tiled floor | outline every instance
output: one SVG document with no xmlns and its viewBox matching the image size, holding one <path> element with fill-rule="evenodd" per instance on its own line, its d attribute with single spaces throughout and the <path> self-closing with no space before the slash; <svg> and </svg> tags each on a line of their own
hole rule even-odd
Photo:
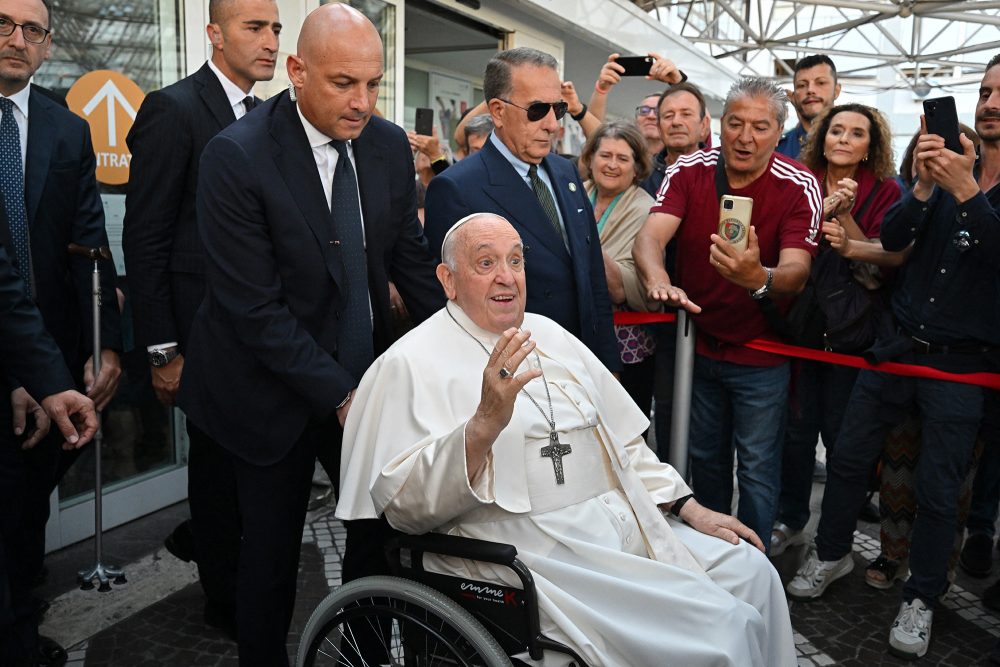
<svg viewBox="0 0 1000 667">
<path fill-rule="evenodd" d="M 898 608 L 901 583 L 888 591 L 878 591 L 863 584 L 864 565 L 877 554 L 876 526 L 862 524 L 865 530 L 855 536 L 855 570 L 842 581 L 835 583 L 820 601 L 790 604 L 799 664 L 803 667 L 834 665 L 857 667 L 906 664 L 886 653 L 886 635 Z M 201 622 L 202 598 L 198 584 L 188 584 L 161 599 L 150 599 L 144 609 L 122 620 L 109 619 L 108 626 L 72 649 L 73 666 L 172 667 L 237 665 L 235 644 Z M 980 604 L 979 595 L 989 580 L 970 580 L 962 574 L 935 616 L 930 654 L 918 664 L 963 667 L 980 665 L 1000 632 L 1000 619 Z M 309 515 L 304 536 L 296 612 L 288 642 L 290 659 L 294 658 L 300 631 L 312 610 L 331 588 L 339 584 L 344 531 L 329 507 Z M 774 563 L 786 580 L 792 574 L 805 547 L 791 549 Z M 111 546 L 120 538 L 131 544 L 142 543 L 142 539 L 124 535 L 150 529 L 133 524 L 116 530 L 106 538 Z M 159 536 L 169 531 L 153 518 Z M 183 511 L 169 510 L 171 523 Z"/>
</svg>

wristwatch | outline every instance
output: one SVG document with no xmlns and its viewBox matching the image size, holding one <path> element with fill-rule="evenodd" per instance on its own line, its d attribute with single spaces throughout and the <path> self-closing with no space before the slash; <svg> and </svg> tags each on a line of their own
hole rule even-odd
<svg viewBox="0 0 1000 667">
<path fill-rule="evenodd" d="M 177 346 L 172 346 L 168 348 L 152 350 L 147 353 L 149 363 L 154 367 L 160 368 L 166 365 L 180 354 Z"/>
<path fill-rule="evenodd" d="M 773 272 L 771 268 L 764 267 L 766 274 L 766 280 L 763 286 L 756 290 L 748 289 L 749 296 L 758 301 L 768 295 L 773 281 Z"/>
</svg>

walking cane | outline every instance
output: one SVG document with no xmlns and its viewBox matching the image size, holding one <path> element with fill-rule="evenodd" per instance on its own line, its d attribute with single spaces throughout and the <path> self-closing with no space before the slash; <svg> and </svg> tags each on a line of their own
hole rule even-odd
<svg viewBox="0 0 1000 667">
<path fill-rule="evenodd" d="M 98 592 L 111 591 L 110 580 L 117 584 L 127 583 L 124 571 L 119 568 L 102 563 L 102 539 L 103 525 L 102 502 L 102 448 L 103 434 L 101 424 L 101 413 L 97 412 L 98 429 L 93 439 L 95 460 L 95 563 L 93 567 L 83 569 L 78 572 L 78 580 L 82 590 L 94 589 L 94 581 L 98 581 Z M 73 243 L 68 248 L 70 254 L 93 260 L 92 284 L 93 344 L 93 373 L 95 380 L 99 376 L 101 360 L 101 329 L 100 322 L 101 292 L 99 260 L 103 259 L 111 261 L 113 257 L 108 247 L 90 248 Z"/>
</svg>

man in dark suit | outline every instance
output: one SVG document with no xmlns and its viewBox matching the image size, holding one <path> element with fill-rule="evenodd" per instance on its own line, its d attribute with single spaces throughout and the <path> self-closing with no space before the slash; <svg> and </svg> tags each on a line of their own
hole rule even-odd
<svg viewBox="0 0 1000 667">
<path fill-rule="evenodd" d="M 164 405 L 173 405 L 184 364 L 191 323 L 204 295 L 204 253 L 198 232 L 195 203 L 201 153 L 210 139 L 257 104 L 250 91 L 255 82 L 273 79 L 281 26 L 274 0 L 210 0 L 207 32 L 212 45 L 212 58 L 192 75 L 145 97 L 127 139 L 132 157 L 126 204 L 123 245 L 137 343 L 148 350 L 153 389 Z M 201 582 L 207 597 L 206 622 L 233 632 L 236 558 L 240 535 L 236 524 L 197 540 L 194 535 L 205 532 L 184 521 L 167 539 L 167 549 L 184 560 L 197 559 Z M 189 500 L 194 524 L 204 515 L 218 512 L 212 501 L 235 502 L 210 494 L 215 463 L 194 437 L 189 455 Z"/>
<path fill-rule="evenodd" d="M 549 317 L 582 340 L 611 371 L 620 370 L 621 364 L 612 324 L 612 315 L 601 250 L 593 211 L 574 165 L 550 151 L 567 107 L 560 94 L 561 84 L 554 57 L 531 48 L 517 48 L 498 53 L 487 65 L 483 91 L 496 129 L 480 151 L 436 176 L 429 184 L 425 202 L 425 229 L 432 251 L 438 254 L 445 232 L 459 219 L 474 212 L 492 212 L 509 220 L 524 241 L 526 278 L 529 288 L 526 310 Z"/>
<path fill-rule="evenodd" d="M 224 130 L 210 142 L 203 153 L 198 194 L 198 220 L 206 255 L 206 296 L 194 319 L 178 400 L 207 447 L 217 448 L 222 463 L 215 472 L 215 489 L 235 496 L 242 532 L 237 589 L 237 630 L 241 665 L 286 665 L 285 641 L 293 609 L 299 550 L 314 461 L 319 448 L 338 447 L 354 390 L 367 367 L 391 341 L 392 323 L 388 282 L 393 279 L 415 321 L 422 320 L 445 303 L 416 214 L 414 169 L 405 132 L 373 114 L 383 72 L 381 39 L 372 23 L 356 10 L 337 2 L 316 9 L 304 20 L 295 54 L 286 63 L 296 98 L 285 92 L 263 103 L 253 114 Z M 375 559 L 350 556 L 357 543 L 374 543 L 378 536 L 367 526 L 349 525 L 344 577 Z"/>
<path fill-rule="evenodd" d="M 47 330 L 54 339 L 77 387 L 84 389 L 101 411 L 115 394 L 120 374 L 120 321 L 116 298 L 104 298 L 101 321 L 101 369 L 98 378 L 93 375 L 92 261 L 67 253 L 70 242 L 89 247 L 107 246 L 104 217 L 95 176 L 95 158 L 87 123 L 56 102 L 48 92 L 28 84 L 31 77 L 49 55 L 51 44 L 48 6 L 41 0 L 9 0 L 0 7 L 0 147 L 0 241 L 9 248 L 26 291 L 41 313 Z M 18 548 L 22 550 L 26 576 L 34 580 L 42 570 L 45 525 L 49 515 L 49 496 L 58 481 L 60 466 L 59 438 L 55 435 L 40 441 L 37 431 L 22 459 L 26 492 Z M 27 390 L 14 395 L 13 427 L 20 427 L 34 399 Z M 111 261 L 101 261 L 102 289 L 107 296 L 115 293 L 115 270 Z"/>
<path fill-rule="evenodd" d="M 41 441 L 45 444 L 51 439 L 70 448 L 78 448 L 90 441 L 98 427 L 93 401 L 73 390 L 74 381 L 65 364 L 62 352 L 48 332 L 42 317 L 28 297 L 23 278 L 13 267 L 4 248 L 0 242 L 0 375 L 5 385 L 17 387 L 11 394 L 11 400 L 0 400 L 0 508 L 0 610 L 0 665 L 46 665 L 65 658 L 67 654 L 53 641 L 39 642 L 36 611 L 29 588 L 34 566 L 25 539 L 32 518 L 27 515 L 29 478 L 25 457 Z M 26 412 L 18 425 L 15 412 L 21 405 Z M 59 431 L 46 438 L 52 421 L 56 422 Z M 40 402 L 24 397 L 39 397 Z M 73 421 L 79 422 L 79 433 Z"/>
</svg>

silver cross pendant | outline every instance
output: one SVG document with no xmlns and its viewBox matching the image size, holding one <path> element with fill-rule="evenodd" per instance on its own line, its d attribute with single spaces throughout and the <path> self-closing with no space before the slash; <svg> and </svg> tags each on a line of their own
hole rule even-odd
<svg viewBox="0 0 1000 667">
<path fill-rule="evenodd" d="M 540 453 L 542 457 L 547 457 L 551 458 L 553 464 L 556 482 L 560 485 L 565 483 L 562 457 L 573 452 L 570 445 L 564 444 L 559 442 L 557 432 L 551 431 L 549 436 L 550 444 L 541 448 Z"/>
</svg>

